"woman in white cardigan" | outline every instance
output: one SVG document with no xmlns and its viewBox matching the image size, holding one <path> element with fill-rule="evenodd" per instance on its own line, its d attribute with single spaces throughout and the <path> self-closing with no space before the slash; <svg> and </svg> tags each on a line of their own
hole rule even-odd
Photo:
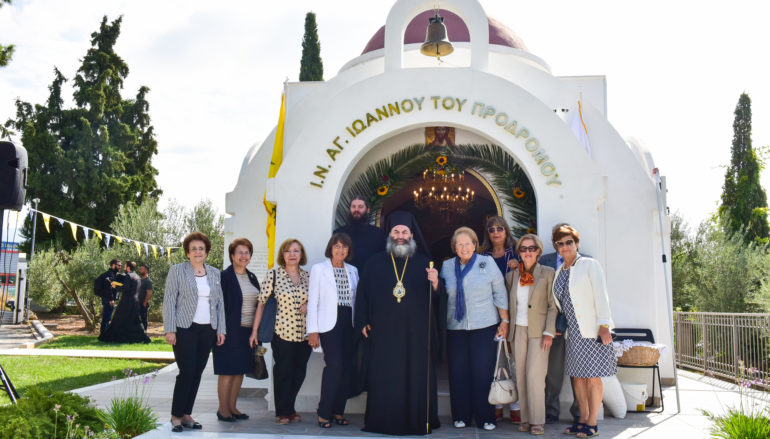
<svg viewBox="0 0 770 439">
<path fill-rule="evenodd" d="M 583 257 L 578 253 L 579 235 L 575 229 L 567 224 L 554 229 L 551 242 L 565 261 L 556 272 L 553 290 L 559 309 L 567 319 L 568 337 L 566 343 L 566 373 L 574 379 L 574 390 L 580 412 L 580 420 L 564 431 L 568 434 L 575 434 L 581 438 L 593 437 L 599 434 L 597 422 L 597 416 L 602 400 L 603 387 L 601 377 L 617 375 L 617 362 L 612 348 L 610 330 L 612 322 L 604 273 L 598 261 L 588 257 Z"/>
<path fill-rule="evenodd" d="M 359 276 L 355 267 L 345 262 L 352 259 L 352 240 L 346 233 L 334 233 L 328 242 L 325 253 L 326 260 L 311 267 L 307 319 L 308 342 L 313 349 L 321 346 L 324 352 L 325 367 L 322 376 L 321 394 L 317 413 L 319 426 L 323 428 L 330 428 L 332 419 L 337 425 L 349 425 L 343 415 L 350 389 L 352 372 L 354 332 L 353 327 L 353 308 Z"/>
</svg>

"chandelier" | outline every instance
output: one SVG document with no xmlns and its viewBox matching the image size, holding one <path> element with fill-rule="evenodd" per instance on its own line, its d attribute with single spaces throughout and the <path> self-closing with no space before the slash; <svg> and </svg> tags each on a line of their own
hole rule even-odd
<svg viewBox="0 0 770 439">
<path fill-rule="evenodd" d="M 476 193 L 464 183 L 464 171 L 460 170 L 449 164 L 447 156 L 442 154 L 438 156 L 434 164 L 430 165 L 422 174 L 422 178 L 415 186 L 413 190 L 414 206 L 421 210 L 426 208 L 447 218 L 455 214 L 465 213 L 473 203 Z"/>
</svg>

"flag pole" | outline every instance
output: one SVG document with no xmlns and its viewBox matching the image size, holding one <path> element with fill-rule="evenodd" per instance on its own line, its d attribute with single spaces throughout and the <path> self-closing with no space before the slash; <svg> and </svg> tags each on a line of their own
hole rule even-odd
<svg viewBox="0 0 770 439">
<path fill-rule="evenodd" d="M 427 409 L 426 412 L 426 434 L 430 433 L 430 399 L 431 391 L 430 393 L 431 385 L 430 379 L 431 361 L 431 337 L 432 305 L 432 286 L 429 281 L 428 290 L 429 300 L 427 324 L 427 369 L 426 392 Z M 434 268 L 434 262 L 430 260 L 429 265 L 430 270 Z"/>
<path fill-rule="evenodd" d="M 663 216 L 663 209 L 661 197 L 661 176 L 658 168 L 654 168 L 652 172 L 655 183 L 657 194 L 658 215 L 659 219 L 662 259 L 664 271 L 664 280 L 666 292 L 670 335 L 672 343 L 672 359 L 677 405 L 677 414 L 681 412 L 678 380 L 675 348 L 674 347 L 673 306 L 671 287 L 669 280 L 668 268 L 665 251 L 665 242 Z M 661 401 L 663 397 L 663 391 L 661 387 Z"/>
</svg>

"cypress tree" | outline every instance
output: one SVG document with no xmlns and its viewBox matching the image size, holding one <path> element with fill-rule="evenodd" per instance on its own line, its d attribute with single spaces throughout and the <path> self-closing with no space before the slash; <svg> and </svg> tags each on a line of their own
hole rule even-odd
<svg viewBox="0 0 770 439">
<path fill-rule="evenodd" d="M 733 125 L 734 134 L 731 151 L 732 158 L 726 172 L 719 212 L 719 216 L 723 226 L 728 233 L 745 232 L 745 243 L 754 242 L 760 243 L 767 242 L 769 229 L 767 219 L 767 196 L 760 183 L 761 162 L 752 146 L 751 135 L 751 100 L 747 94 L 743 93 L 740 97 L 734 113 L 735 117 Z"/>
<path fill-rule="evenodd" d="M 316 16 L 313 12 L 307 12 L 305 19 L 305 28 L 302 45 L 302 54 L 299 81 L 323 81 L 323 66 L 320 54 L 320 44 L 317 31 Z"/>
</svg>

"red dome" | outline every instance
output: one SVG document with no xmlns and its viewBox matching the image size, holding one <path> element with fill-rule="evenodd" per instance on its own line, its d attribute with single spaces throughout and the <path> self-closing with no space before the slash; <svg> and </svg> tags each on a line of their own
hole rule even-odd
<svg viewBox="0 0 770 439">
<path fill-rule="evenodd" d="M 512 31 L 506 26 L 493 18 L 487 17 L 489 24 L 489 43 L 528 51 L 523 41 Z M 404 37 L 404 44 L 421 43 L 425 42 L 426 30 L 429 23 L 429 18 L 434 16 L 434 10 L 428 10 L 419 14 L 411 20 L 406 29 Z M 469 30 L 464 22 L 458 15 L 446 10 L 439 10 L 440 14 L 443 18 L 447 29 L 449 42 L 470 42 Z M 385 26 L 382 26 L 372 37 L 361 54 L 384 48 Z"/>
</svg>

